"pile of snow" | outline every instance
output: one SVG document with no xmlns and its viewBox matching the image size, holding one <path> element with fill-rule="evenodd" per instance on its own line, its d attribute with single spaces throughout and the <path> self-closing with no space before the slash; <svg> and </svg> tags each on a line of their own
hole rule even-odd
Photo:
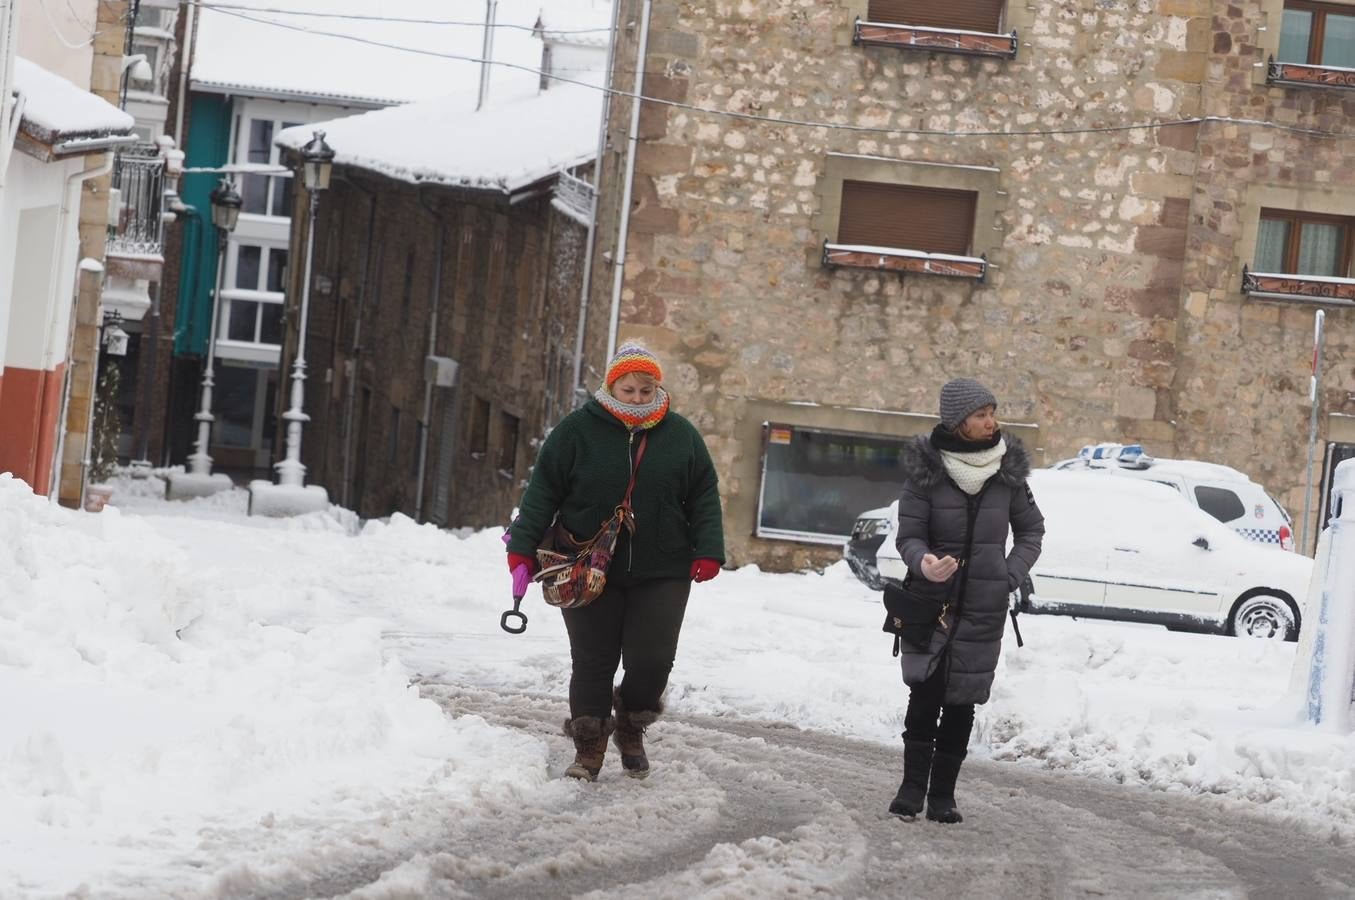
<svg viewBox="0 0 1355 900">
<path fill-rule="evenodd" d="M 319 834 L 345 822 L 358 822 L 364 839 L 377 843 L 390 828 L 420 827 L 408 809 L 428 816 L 491 796 L 535 788 L 546 780 L 545 747 L 538 739 L 492 727 L 473 717 L 449 720 L 433 702 L 420 699 L 398 661 L 383 657 L 380 628 L 373 620 L 355 616 L 302 630 L 284 623 L 268 623 L 247 613 L 259 590 L 296 609 L 324 606 L 324 591 L 235 579 L 231 569 L 246 562 L 224 541 L 211 563 L 183 553 L 147 521 L 109 507 L 96 516 L 55 507 L 6 473 L 0 479 L 0 842 L 8 849 L 0 863 L 0 883 L 15 893 L 72 891 L 82 883 L 105 890 L 163 869 L 175 858 L 173 889 L 156 885 L 158 896 L 206 889 L 234 876 L 195 859 L 233 832 L 256 865 L 295 864 L 336 838 Z M 274 545 L 293 523 L 270 521 L 271 528 L 239 529 Z"/>
</svg>

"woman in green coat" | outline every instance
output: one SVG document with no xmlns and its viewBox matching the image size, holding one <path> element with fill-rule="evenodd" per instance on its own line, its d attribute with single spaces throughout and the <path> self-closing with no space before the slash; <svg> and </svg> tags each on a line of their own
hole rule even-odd
<svg viewBox="0 0 1355 900">
<path fill-rule="evenodd" d="M 562 610 L 571 645 L 570 715 L 564 732 L 574 740 L 577 756 L 565 774 L 590 781 L 596 780 L 613 733 L 627 775 L 643 778 L 650 770 L 643 743 L 644 730 L 662 713 L 662 698 L 672 667 L 691 583 L 716 577 L 725 559 L 717 475 L 703 439 L 691 422 L 670 410 L 657 358 L 636 343 L 623 344 L 609 364 L 604 384 L 587 404 L 566 416 L 544 441 L 510 535 L 507 563 L 511 572 L 521 564 L 536 572 L 535 550 L 556 521 L 576 540 L 588 540 L 623 500 L 642 436 L 646 440 L 631 499 L 636 525 L 633 535 L 621 530 L 602 594 L 586 606 Z M 612 687 L 618 665 L 625 664 L 620 686 Z"/>
</svg>

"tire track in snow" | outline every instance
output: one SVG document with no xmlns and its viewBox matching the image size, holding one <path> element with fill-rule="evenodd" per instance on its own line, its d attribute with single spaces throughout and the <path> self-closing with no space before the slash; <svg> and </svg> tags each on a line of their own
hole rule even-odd
<svg viewBox="0 0 1355 900">
<path fill-rule="evenodd" d="M 814 892 L 840 897 L 949 895 L 1022 898 L 1103 896 L 1186 897 L 1355 897 L 1355 854 L 1332 838 L 1216 798 L 1168 794 L 974 759 L 964 767 L 958 797 L 967 822 L 956 827 L 898 820 L 884 812 L 900 777 L 901 750 L 771 723 L 733 719 L 677 716 L 660 720 L 648 741 L 655 772 L 643 782 L 624 777 L 613 747 L 598 784 L 563 784 L 547 796 L 479 804 L 446 820 L 444 830 L 398 852 L 375 853 L 329 874 L 246 893 L 262 898 L 349 897 L 355 900 L 404 900 L 408 898 L 635 897 L 776 897 Z M 549 742 L 551 774 L 559 775 L 572 757 L 572 746 L 559 732 L 565 705 L 556 697 L 424 682 L 422 691 L 452 715 L 477 715 L 498 726 L 523 730 Z"/>
</svg>

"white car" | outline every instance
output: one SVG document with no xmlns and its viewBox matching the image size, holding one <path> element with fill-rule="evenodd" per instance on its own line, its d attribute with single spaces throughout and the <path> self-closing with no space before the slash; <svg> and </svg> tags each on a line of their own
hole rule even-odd
<svg viewBox="0 0 1355 900">
<path fill-rule="evenodd" d="M 1158 624 L 1177 630 L 1296 640 L 1302 621 L 1313 560 L 1301 555 L 1250 542 L 1188 502 L 1169 486 L 1090 473 L 1036 470 L 1030 478 L 1031 489 L 1045 517 L 1046 529 L 1042 553 L 1032 573 L 1032 588 L 1021 600 L 1024 611 Z M 883 581 L 901 581 L 907 572 L 894 543 L 898 503 L 888 508 L 889 529 L 877 551 L 878 574 Z"/>
<path fill-rule="evenodd" d="M 1236 469 L 1209 462 L 1151 457 L 1137 444 L 1104 443 L 1082 447 L 1077 457 L 1055 463 L 1051 468 L 1066 471 L 1086 471 L 1158 482 L 1174 488 L 1187 500 L 1222 522 L 1248 540 L 1276 545 L 1286 550 L 1296 550 L 1291 518 L 1281 505 L 1258 484 Z"/>
</svg>

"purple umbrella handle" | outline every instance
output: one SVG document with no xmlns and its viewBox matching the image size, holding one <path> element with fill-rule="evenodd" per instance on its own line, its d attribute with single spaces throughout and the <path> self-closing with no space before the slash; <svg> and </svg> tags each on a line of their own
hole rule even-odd
<svg viewBox="0 0 1355 900">
<path fill-rule="evenodd" d="M 515 599 L 520 599 L 525 596 L 532 577 L 527 565 L 519 565 L 514 570 L 512 574 L 513 582 L 512 592 Z"/>
<path fill-rule="evenodd" d="M 513 572 L 513 609 L 503 613 L 501 617 L 501 627 L 507 632 L 514 634 L 521 634 L 526 630 L 527 618 L 519 609 L 522 600 L 531 581 L 531 573 L 526 565 L 518 565 Z M 516 626 L 510 624 L 510 620 L 516 620 Z"/>
</svg>

